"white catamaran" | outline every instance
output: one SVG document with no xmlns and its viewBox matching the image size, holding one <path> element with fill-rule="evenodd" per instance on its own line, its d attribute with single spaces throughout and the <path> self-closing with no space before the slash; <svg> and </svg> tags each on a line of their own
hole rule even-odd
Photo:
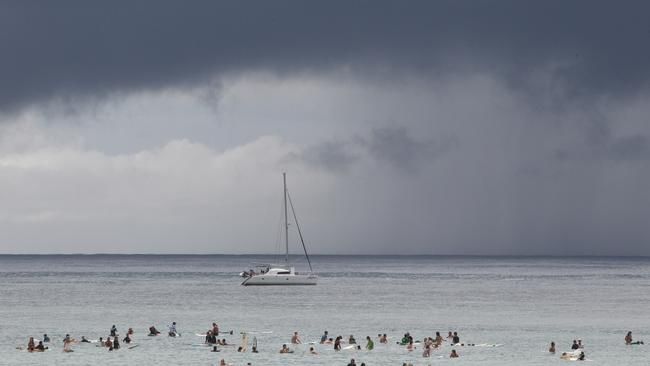
<svg viewBox="0 0 650 366">
<path fill-rule="evenodd" d="M 281 264 L 258 264 L 254 267 L 258 268 L 259 272 L 252 271 L 246 272 L 242 272 L 241 276 L 246 278 L 241 284 L 246 286 L 259 285 L 316 285 L 318 278 L 313 272 L 311 264 L 298 223 L 292 201 L 288 193 L 286 182 L 286 173 L 283 173 L 284 193 L 284 219 L 285 261 Z M 309 265 L 309 273 L 298 273 L 289 261 L 289 233 L 288 210 L 288 201 L 293 216 L 305 256 Z"/>
</svg>

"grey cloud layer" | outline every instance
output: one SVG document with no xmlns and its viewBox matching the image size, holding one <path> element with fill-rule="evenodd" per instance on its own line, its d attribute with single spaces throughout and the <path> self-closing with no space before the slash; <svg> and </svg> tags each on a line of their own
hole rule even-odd
<svg viewBox="0 0 650 366">
<path fill-rule="evenodd" d="M 618 95 L 644 89 L 650 75 L 650 26 L 647 21 L 650 3 L 643 1 L 608 2 L 604 1 L 555 1 L 533 2 L 511 1 L 326 1 L 316 2 L 294 1 L 140 1 L 106 2 L 73 1 L 51 2 L 15 0 L 0 3 L 0 81 L 0 111 L 11 111 L 34 102 L 104 96 L 108 93 L 202 83 L 223 73 L 262 69 L 280 73 L 323 70 L 329 68 L 346 67 L 363 74 L 417 73 L 444 77 L 450 73 L 487 72 L 501 77 L 511 85 L 530 91 L 560 92 L 562 96 Z M 539 69 L 548 71 L 542 79 L 535 76 Z"/>
</svg>

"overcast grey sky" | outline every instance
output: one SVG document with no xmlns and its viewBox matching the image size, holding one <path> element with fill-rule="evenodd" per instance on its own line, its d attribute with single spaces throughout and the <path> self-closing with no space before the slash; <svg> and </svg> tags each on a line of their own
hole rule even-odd
<svg viewBox="0 0 650 366">
<path fill-rule="evenodd" d="M 281 172 L 287 171 L 292 194 L 311 253 L 446 254 L 650 255 L 650 22 L 648 1 L 229 1 L 8 1 L 0 4 L 0 253 L 269 253 L 275 250 L 282 193 Z"/>
</svg>

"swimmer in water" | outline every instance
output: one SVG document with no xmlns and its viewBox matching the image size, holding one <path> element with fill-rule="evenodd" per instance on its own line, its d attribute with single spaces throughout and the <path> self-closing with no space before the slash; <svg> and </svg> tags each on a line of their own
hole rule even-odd
<svg viewBox="0 0 650 366">
<path fill-rule="evenodd" d="M 349 337 L 348 344 L 356 344 L 356 341 L 354 337 L 352 336 L 354 335 L 350 335 Z"/>
<path fill-rule="evenodd" d="M 334 342 L 334 350 L 336 351 L 340 351 L 341 349 L 341 336 L 337 336 Z"/>
<path fill-rule="evenodd" d="M 453 337 L 452 331 L 449 331 L 447 336 L 447 340 L 448 339 L 454 338 Z"/>
<path fill-rule="evenodd" d="M 368 335 L 366 338 L 367 343 L 366 345 L 366 349 L 368 350 L 372 350 L 374 347 L 374 343 Z"/>
<path fill-rule="evenodd" d="M 113 348 L 116 350 L 120 348 L 119 340 L 118 339 L 116 335 L 113 339 Z"/>
<path fill-rule="evenodd" d="M 66 335 L 63 341 L 63 346 L 64 344 L 63 351 L 66 352 L 73 352 L 73 350 L 69 348 L 74 341 L 75 340 L 71 338 L 69 334 L 66 334 Z"/>
<path fill-rule="evenodd" d="M 381 335 L 380 334 L 379 341 L 379 342 L 384 344 L 388 342 L 387 337 L 387 335 L 385 334 Z"/>
<path fill-rule="evenodd" d="M 221 359 L 220 364 L 219 362 L 219 366 L 228 366 L 230 365 L 226 363 L 225 360 L 226 359 Z"/>
<path fill-rule="evenodd" d="M 321 336 L 320 343 L 322 344 L 326 343 L 326 342 L 328 339 L 328 332 L 329 331 L 325 330 L 323 335 Z"/>
<path fill-rule="evenodd" d="M 214 336 L 218 336 L 219 334 L 219 328 L 217 323 L 215 322 L 213 322 L 212 325 L 212 332 Z"/>
<path fill-rule="evenodd" d="M 35 344 L 34 339 L 33 337 L 30 337 L 28 341 L 27 350 L 29 352 L 33 352 L 35 348 Z"/>
<path fill-rule="evenodd" d="M 556 343 L 552 341 L 550 345 L 549 352 L 549 353 L 553 353 L 553 355 L 556 351 L 555 344 Z"/>
<path fill-rule="evenodd" d="M 583 352 L 581 352 L 578 358 L 579 361 L 585 361 L 585 353 Z"/>
<path fill-rule="evenodd" d="M 412 340 L 410 340 L 406 348 L 407 348 L 408 351 L 413 351 L 416 347 L 414 345 Z"/>
<path fill-rule="evenodd" d="M 38 345 L 35 347 L 34 351 L 39 352 L 44 352 L 47 348 L 46 346 L 45 348 L 42 341 L 39 341 Z"/>
<path fill-rule="evenodd" d="M 313 346 L 309 349 L 310 354 L 316 355 L 318 354 L 315 350 Z"/>
<path fill-rule="evenodd" d="M 110 330 L 110 336 L 115 337 L 117 334 L 117 329 L 115 325 L 112 325 L 111 329 Z"/>
<path fill-rule="evenodd" d="M 127 334 L 129 335 L 133 335 L 134 333 L 134 332 L 133 328 L 128 328 Z"/>
<path fill-rule="evenodd" d="M 291 343 L 294 344 L 301 344 L 298 334 L 297 330 L 293 335 L 291 339 Z"/>
<path fill-rule="evenodd" d="M 454 332 L 453 335 L 452 339 L 452 343 L 456 344 L 460 343 L 460 339 L 457 332 Z"/>
<path fill-rule="evenodd" d="M 220 352 L 218 349 L 216 345 L 212 348 L 211 352 Z"/>
<path fill-rule="evenodd" d="M 130 334 L 127 332 L 126 336 L 123 338 L 123 342 L 127 344 L 130 344 L 131 342 Z"/>
<path fill-rule="evenodd" d="M 578 346 L 577 340 L 573 340 L 573 343 L 571 347 L 572 350 L 575 350 L 579 349 L 579 344 Z"/>
<path fill-rule="evenodd" d="M 49 343 L 50 341 L 50 339 L 48 335 L 46 334 L 44 334 L 43 337 L 43 342 L 45 343 Z"/>
<path fill-rule="evenodd" d="M 290 351 L 286 344 L 283 344 L 281 350 L 278 352 L 282 354 L 289 353 L 290 353 Z"/>
<path fill-rule="evenodd" d="M 455 349 L 452 349 L 451 353 L 449 357 L 452 358 L 458 358 L 459 356 L 459 355 L 456 351 Z"/>
<path fill-rule="evenodd" d="M 346 366 L 356 366 L 356 364 L 355 359 L 351 359 L 349 364 Z"/>
<path fill-rule="evenodd" d="M 149 329 L 149 336 L 155 336 L 161 334 L 155 327 L 155 326 L 152 325 Z"/>
<path fill-rule="evenodd" d="M 435 348 L 441 345 L 444 340 L 441 335 L 440 332 L 436 332 L 436 337 L 434 341 Z"/>
<path fill-rule="evenodd" d="M 178 334 L 176 327 L 176 322 L 172 322 L 172 324 L 167 328 L 169 329 L 168 334 L 171 337 L 176 337 Z"/>
</svg>

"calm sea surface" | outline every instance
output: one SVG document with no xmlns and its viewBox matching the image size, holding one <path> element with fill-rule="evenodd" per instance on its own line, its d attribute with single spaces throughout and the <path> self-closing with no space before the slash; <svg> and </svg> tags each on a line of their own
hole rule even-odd
<svg viewBox="0 0 650 366">
<path fill-rule="evenodd" d="M 221 358 L 234 365 L 347 365 L 351 357 L 368 365 L 436 364 L 535 365 L 565 364 L 558 356 L 546 352 L 550 341 L 556 341 L 558 351 L 569 350 L 572 339 L 582 339 L 587 357 L 593 365 L 650 365 L 650 346 L 624 346 L 624 332 L 632 329 L 635 339 L 650 342 L 650 259 L 600 258 L 577 259 L 535 258 L 314 256 L 312 261 L 321 278 L 318 286 L 294 287 L 241 287 L 238 273 L 254 261 L 269 261 L 271 256 L 96 256 L 0 256 L 0 364 L 134 365 L 162 363 L 204 365 L 217 364 Z M 289 343 L 292 332 L 298 331 L 304 342 L 317 341 L 325 329 L 332 335 L 354 336 L 360 343 L 368 335 L 376 339 L 377 333 L 388 333 L 390 345 L 377 344 L 373 351 L 333 351 L 331 346 L 315 345 L 319 355 L 309 355 L 307 345 L 292 347 L 294 354 L 277 354 L 283 343 Z M 457 347 L 460 359 L 448 359 L 451 348 L 446 344 L 429 358 L 422 358 L 420 347 L 412 353 L 394 343 L 408 330 L 416 339 L 451 330 L 458 331 L 463 342 L 502 345 L 498 347 Z M 61 341 L 66 332 L 79 339 L 84 335 L 91 340 L 106 336 L 114 323 L 122 335 L 128 327 L 134 327 L 136 348 L 111 352 L 88 344 L 73 345 L 74 353 L 63 353 Z M 222 330 L 235 330 L 235 335 L 224 336 L 230 343 L 239 344 L 239 332 L 245 331 L 257 337 L 260 352 L 242 354 L 227 346 L 219 353 L 210 352 L 195 333 L 204 333 L 215 320 Z M 29 335 L 39 339 L 44 332 L 52 337 L 51 351 L 31 354 L 14 348 L 26 345 Z M 145 337 L 148 327 L 153 324 L 162 331 L 175 320 L 182 337 Z"/>
</svg>

